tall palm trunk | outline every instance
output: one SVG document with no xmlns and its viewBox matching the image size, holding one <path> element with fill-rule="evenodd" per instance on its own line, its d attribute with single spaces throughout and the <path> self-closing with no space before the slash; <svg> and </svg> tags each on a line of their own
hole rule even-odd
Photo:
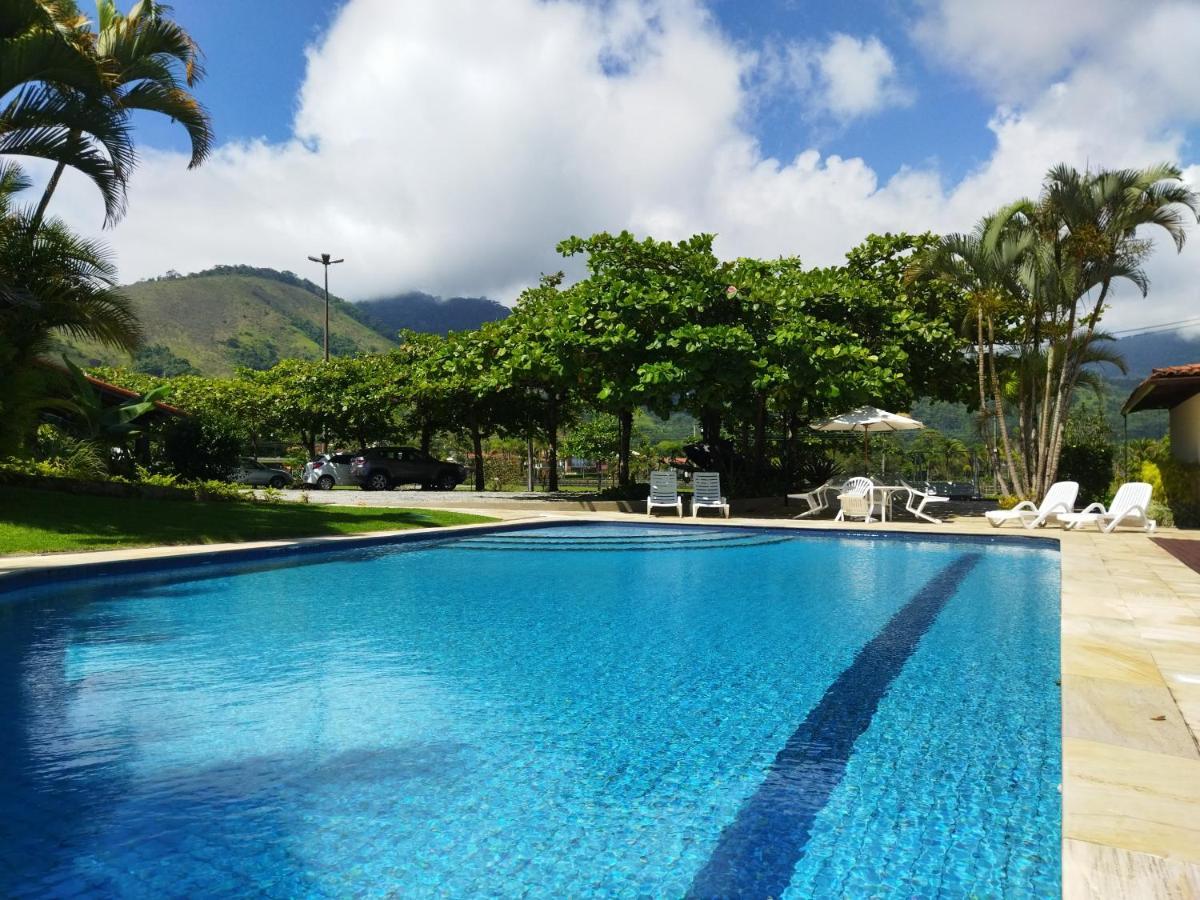
<svg viewBox="0 0 1200 900">
<path fill-rule="evenodd" d="M 996 447 L 994 436 L 988 426 L 993 414 L 989 409 L 985 362 L 985 345 L 982 307 L 977 307 L 976 347 L 977 357 L 977 372 L 981 431 L 988 453 L 989 462 L 993 471 L 993 476 L 1001 493 L 1008 494 L 1008 488 L 1004 481 L 1002 466 Z"/>
<path fill-rule="evenodd" d="M 1013 489 L 1019 497 L 1025 498 L 1026 486 L 1016 467 L 1008 432 L 1001 387 L 995 364 L 994 324 L 989 314 L 987 318 L 988 344 L 988 363 L 994 401 L 994 409 L 1001 438 L 1002 445 Z"/>
<path fill-rule="evenodd" d="M 1069 366 L 1065 362 L 1060 394 L 1059 408 L 1051 437 L 1051 449 L 1047 477 L 1047 485 L 1056 480 L 1066 422 L 1069 417 L 1069 408 L 1088 348 L 1093 338 L 1097 322 L 1111 284 L 1108 278 L 1102 282 L 1100 294 L 1093 312 L 1087 318 L 1087 329 L 1082 340 L 1076 346 L 1074 355 L 1069 359 Z"/>
<path fill-rule="evenodd" d="M 36 232 L 40 227 L 43 221 L 51 198 L 56 190 L 66 166 L 65 162 L 60 161 L 56 166 L 45 188 L 33 215 L 31 222 L 31 231 Z M 79 140 L 80 135 L 79 131 L 71 131 L 70 140 L 74 142 Z"/>
</svg>

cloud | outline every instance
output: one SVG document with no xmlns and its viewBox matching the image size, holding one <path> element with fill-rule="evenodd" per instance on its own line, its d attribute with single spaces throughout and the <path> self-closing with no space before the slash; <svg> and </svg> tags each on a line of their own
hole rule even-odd
<svg viewBox="0 0 1200 900">
<path fill-rule="evenodd" d="M 1058 80 L 996 109 L 989 124 L 996 143 L 992 156 L 958 183 L 948 184 L 934 167 L 916 165 L 882 177 L 862 160 L 804 150 L 788 160 L 766 157 L 746 124 L 763 90 L 764 57 L 727 38 L 697 0 L 617 0 L 604 4 L 526 0 L 347 0 L 322 39 L 310 48 L 291 141 L 227 144 L 194 173 L 180 155 L 147 151 L 132 184 L 128 218 L 104 237 L 115 246 L 124 279 L 240 262 L 308 272 L 307 254 L 326 251 L 348 259 L 334 275 L 336 291 L 357 299 L 410 290 L 511 300 L 540 273 L 564 266 L 552 247 L 568 234 L 627 228 L 669 239 L 711 230 L 725 256 L 797 254 L 810 264 L 832 264 L 872 230 L 966 230 L 987 210 L 1035 190 L 1053 162 L 1138 166 L 1165 159 L 1189 163 L 1183 127 L 1200 117 L 1188 85 L 1196 83 L 1195 62 L 1161 55 L 1163 37 L 1193 35 L 1194 16 L 1178 5 L 1161 3 L 1102 56 L 1088 55 L 1083 37 L 1062 37 L 1076 49 L 1043 64 Z M 889 50 L 875 39 L 833 34 L 791 62 L 788 77 L 798 86 L 802 67 L 808 89 L 830 116 L 854 117 L 906 100 Z M 966 62 L 994 16 L 949 2 L 925 7 L 921 35 L 948 21 L 937 54 Z M 1200 248 L 1191 247 L 1182 259 L 1155 264 L 1154 320 L 1193 304 Z M 94 231 L 103 217 L 93 187 L 74 177 L 55 200 L 54 211 Z M 1113 327 L 1146 321 L 1146 306 L 1130 305 L 1134 319 L 1115 317 Z M 1002 66 L 996 55 L 978 62 L 979 77 Z"/>
<path fill-rule="evenodd" d="M 919 0 L 920 11 L 911 32 L 932 61 L 971 75 L 986 93 L 1009 103 L 1027 99 L 1041 90 L 1047 82 L 1061 76 L 1088 47 L 1126 26 L 1159 0 L 1143 0 L 1134 4 L 1124 0 L 1013 0 L 1002 3 L 983 3 L 976 0 Z"/>
<path fill-rule="evenodd" d="M 816 53 L 813 59 L 818 75 L 820 105 L 836 118 L 849 119 L 871 114 L 893 105 L 909 105 L 912 101 L 912 94 L 899 85 L 896 66 L 891 54 L 878 38 L 859 39 L 845 34 L 835 34 L 827 45 Z"/>
</svg>

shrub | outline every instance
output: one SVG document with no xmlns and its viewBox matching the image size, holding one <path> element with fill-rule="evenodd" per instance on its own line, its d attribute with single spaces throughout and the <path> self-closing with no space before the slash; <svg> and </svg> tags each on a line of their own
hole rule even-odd
<svg viewBox="0 0 1200 900">
<path fill-rule="evenodd" d="M 1152 501 L 1148 507 L 1147 513 L 1150 518 L 1156 521 L 1156 525 L 1164 527 L 1171 527 L 1175 526 L 1174 514 L 1171 508 L 1165 503 L 1158 501 Z"/>
<path fill-rule="evenodd" d="M 1095 444 L 1072 444 L 1064 447 L 1060 459 L 1058 472 L 1060 480 L 1071 480 L 1079 483 L 1079 502 L 1084 505 L 1104 500 L 1113 476 L 1114 451 L 1111 445 Z"/>
<path fill-rule="evenodd" d="M 1148 481 L 1155 486 L 1155 498 L 1169 507 L 1175 525 L 1182 528 L 1200 528 L 1200 466 L 1182 463 L 1166 456 L 1156 465 L 1152 463 L 1142 463 L 1142 481 Z M 1146 476 L 1157 476 L 1153 482 Z"/>
<path fill-rule="evenodd" d="M 40 474 L 84 480 L 103 480 L 108 477 L 109 471 L 105 453 L 93 442 L 78 439 L 66 434 L 52 425 L 46 424 L 38 427 L 34 451 L 40 459 L 35 464 L 35 471 Z"/>
<path fill-rule="evenodd" d="M 161 487 L 171 487 L 177 485 L 178 479 L 176 475 L 165 473 L 156 473 L 138 464 L 135 468 L 135 482 L 140 484 Z"/>
<path fill-rule="evenodd" d="M 1159 464 L 1145 459 L 1141 464 L 1139 471 L 1139 480 L 1151 485 L 1153 499 L 1159 502 L 1166 502 L 1167 499 Z"/>
<path fill-rule="evenodd" d="M 208 479 L 210 480 L 198 480 L 186 485 L 193 491 L 196 501 L 235 502 L 255 499 L 252 491 L 246 486 L 223 481 Z"/>
<path fill-rule="evenodd" d="M 164 428 L 161 449 L 161 463 L 182 480 L 195 481 L 208 481 L 226 479 L 235 466 L 242 441 L 236 426 L 231 422 L 217 418 L 188 417 L 174 420 Z"/>
</svg>

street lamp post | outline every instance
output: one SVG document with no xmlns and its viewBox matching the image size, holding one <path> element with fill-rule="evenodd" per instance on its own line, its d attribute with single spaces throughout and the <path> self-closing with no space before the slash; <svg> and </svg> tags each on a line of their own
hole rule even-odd
<svg viewBox="0 0 1200 900">
<path fill-rule="evenodd" d="M 325 320 L 324 331 L 324 359 L 327 363 L 330 357 L 329 344 L 330 331 L 329 318 L 329 266 L 344 262 L 344 259 L 331 260 L 331 255 L 327 253 L 322 253 L 319 258 L 315 256 L 308 256 L 309 260 L 323 265 L 324 269 Z"/>
</svg>

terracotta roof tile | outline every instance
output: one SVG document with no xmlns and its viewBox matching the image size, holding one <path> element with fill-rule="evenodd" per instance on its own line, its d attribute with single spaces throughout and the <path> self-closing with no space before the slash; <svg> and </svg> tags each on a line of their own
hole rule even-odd
<svg viewBox="0 0 1200 900">
<path fill-rule="evenodd" d="M 1200 376 L 1200 363 L 1188 364 L 1156 368 L 1152 369 L 1151 378 L 1166 378 L 1183 377 Z"/>
</svg>

